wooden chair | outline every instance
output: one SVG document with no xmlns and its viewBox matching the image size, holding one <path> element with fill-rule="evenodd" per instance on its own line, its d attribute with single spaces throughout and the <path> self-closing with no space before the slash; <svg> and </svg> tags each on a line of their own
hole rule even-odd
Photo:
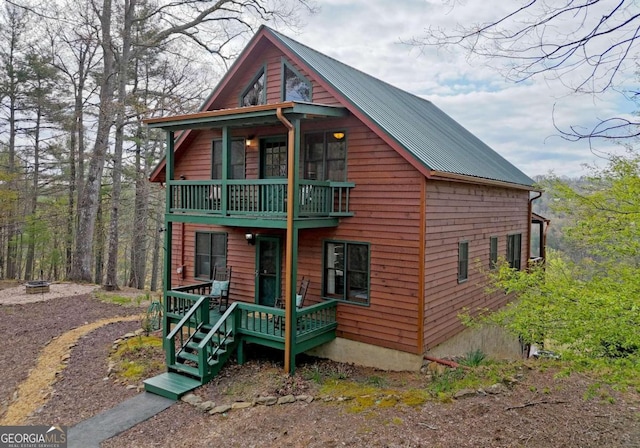
<svg viewBox="0 0 640 448">
<path fill-rule="evenodd" d="M 210 294 L 209 293 L 210 303 L 210 310 L 217 306 L 220 312 L 222 313 L 228 309 L 230 278 L 231 280 L 232 267 L 223 267 L 215 266 L 213 271 Z"/>
<path fill-rule="evenodd" d="M 304 302 L 310 282 L 310 280 L 303 277 L 301 281 L 299 289 L 296 295 L 296 308 L 299 309 L 303 307 Z M 275 299 L 274 307 L 284 309 L 285 305 L 284 299 L 281 296 Z M 282 319 L 279 315 L 274 318 L 274 328 L 279 329 L 282 323 Z"/>
</svg>

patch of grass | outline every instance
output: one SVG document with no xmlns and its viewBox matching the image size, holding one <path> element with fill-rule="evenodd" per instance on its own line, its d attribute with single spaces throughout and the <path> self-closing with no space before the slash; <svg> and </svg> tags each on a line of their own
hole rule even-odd
<svg viewBox="0 0 640 448">
<path fill-rule="evenodd" d="M 469 369 L 448 369 L 442 373 L 434 375 L 431 382 L 425 388 L 432 398 L 441 401 L 449 401 L 456 392 L 463 389 L 477 389 L 487 387 L 493 384 L 509 381 L 516 376 L 522 367 L 522 363 L 492 363 Z"/>
<path fill-rule="evenodd" d="M 478 349 L 466 353 L 465 356 L 458 361 L 461 365 L 472 367 L 476 367 L 481 365 L 485 361 L 486 355 L 482 350 Z"/>
<path fill-rule="evenodd" d="M 158 337 L 148 336 L 139 336 L 125 340 L 120 343 L 115 351 L 111 354 L 111 359 L 114 364 L 114 374 L 119 378 L 131 382 L 137 382 L 150 376 L 156 372 L 164 370 L 164 360 L 162 354 L 162 339 Z"/>
<path fill-rule="evenodd" d="M 425 390 L 412 388 L 405 390 L 399 390 L 386 388 L 371 383 L 369 377 L 364 383 L 347 380 L 327 380 L 320 389 L 320 393 L 328 396 L 338 401 L 347 403 L 346 410 L 353 413 L 358 413 L 381 408 L 391 408 L 401 404 L 414 407 L 422 405 L 429 399 L 429 395 Z M 373 383 L 379 383 L 375 380 Z"/>
<path fill-rule="evenodd" d="M 377 387 L 382 387 L 386 386 L 386 379 L 380 376 L 376 375 L 371 375 L 373 376 L 369 376 L 366 380 L 365 383 Z"/>
</svg>

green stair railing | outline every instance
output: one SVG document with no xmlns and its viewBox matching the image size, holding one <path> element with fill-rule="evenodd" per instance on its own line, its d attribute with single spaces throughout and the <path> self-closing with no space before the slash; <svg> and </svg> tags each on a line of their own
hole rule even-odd
<svg viewBox="0 0 640 448">
<path fill-rule="evenodd" d="M 236 334 L 235 327 L 237 302 L 233 302 L 207 334 L 199 343 L 198 348 L 198 365 L 200 376 L 205 382 L 212 378 L 222 366 L 223 363 L 229 355 L 230 348 L 234 343 L 234 337 Z"/>
<path fill-rule="evenodd" d="M 180 347 L 179 350 L 183 350 L 186 345 L 193 337 L 193 336 L 200 327 L 209 323 L 209 297 L 202 295 L 196 302 L 186 313 L 165 339 L 165 345 L 166 361 L 168 366 L 173 366 L 176 362 L 176 346 Z"/>
</svg>

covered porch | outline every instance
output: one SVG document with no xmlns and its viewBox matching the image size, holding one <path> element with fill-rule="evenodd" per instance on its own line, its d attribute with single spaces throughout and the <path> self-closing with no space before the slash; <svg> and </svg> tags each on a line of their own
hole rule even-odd
<svg viewBox="0 0 640 448">
<path fill-rule="evenodd" d="M 249 341 L 285 350 L 285 372 L 295 371 L 295 355 L 335 337 L 335 303 L 329 301 L 302 309 L 295 309 L 295 298 L 299 232 L 304 229 L 336 227 L 342 218 L 354 215 L 349 207 L 349 194 L 354 185 L 346 181 L 346 171 L 339 171 L 344 178 L 332 181 L 330 176 L 316 177 L 318 162 L 302 163 L 302 122 L 344 118 L 349 114 L 345 107 L 288 101 L 280 103 L 207 111 L 194 114 L 145 120 L 149 127 L 166 131 L 166 157 L 156 170 L 156 178 L 163 181 L 166 188 L 165 245 L 168 251 L 164 268 L 165 300 L 165 337 L 199 337 L 203 326 L 222 324 L 233 328 L 233 343 L 239 343 L 238 354 L 242 359 L 242 343 Z M 174 287 L 184 279 L 184 256 L 182 251 L 177 266 L 172 258 L 173 238 L 185 229 L 183 224 L 219 226 L 248 229 L 247 235 L 253 235 L 256 229 L 283 230 L 283 264 L 275 263 L 282 268 L 284 309 L 248 303 L 246 295 L 229 308 L 231 314 L 215 315 L 205 310 L 206 294 L 199 285 Z M 220 137 L 212 143 L 211 167 L 199 165 L 185 176 L 183 171 L 176 175 L 176 159 L 179 149 L 187 146 L 195 134 L 215 129 Z M 254 144 L 245 146 L 257 149 L 234 164 L 234 144 L 245 145 L 243 135 Z M 339 139 L 342 157 L 346 157 L 345 133 L 339 133 Z M 174 355 L 167 351 L 167 366 L 176 365 Z M 198 271 L 194 278 L 206 278 L 202 269 Z M 256 136 L 260 144 L 255 147 Z M 278 329 L 275 322 L 282 322 Z M 279 248 L 279 242 L 272 247 Z"/>
</svg>

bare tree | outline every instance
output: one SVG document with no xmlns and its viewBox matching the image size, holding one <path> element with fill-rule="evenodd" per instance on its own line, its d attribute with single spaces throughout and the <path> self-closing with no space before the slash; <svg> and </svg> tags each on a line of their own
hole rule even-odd
<svg viewBox="0 0 640 448">
<path fill-rule="evenodd" d="M 113 184 L 108 246 L 107 284 L 117 286 L 119 206 L 121 187 L 123 149 L 126 120 L 127 87 L 131 81 L 130 61 L 143 58 L 150 49 L 159 49 L 171 42 L 185 37 L 191 42 L 224 59 L 226 58 L 224 51 L 233 39 L 243 33 L 252 29 L 251 21 L 256 18 L 262 20 L 287 20 L 294 16 L 295 8 L 286 8 L 287 4 L 296 5 L 296 3 L 280 2 L 272 3 L 277 7 L 273 8 L 269 2 L 261 0 L 219 0 L 215 2 L 179 2 L 167 3 L 157 6 L 142 1 L 139 8 L 137 0 L 125 0 L 121 15 L 118 39 L 113 41 L 111 47 L 115 49 L 114 55 L 117 65 L 117 102 L 114 110 L 115 140 L 113 163 Z M 148 32 L 132 34 L 134 25 L 144 28 L 149 23 L 158 23 L 163 25 L 146 27 Z"/>
<path fill-rule="evenodd" d="M 468 53 L 499 61 L 509 79 L 518 82 L 534 77 L 545 76 L 558 79 L 574 92 L 579 93 L 597 94 L 620 88 L 621 78 L 628 70 L 636 70 L 637 53 L 640 40 L 640 13 L 634 0 L 605 1 L 601 0 L 529 0 L 521 6 L 515 6 L 507 13 L 491 21 L 467 26 L 462 24 L 454 30 L 429 27 L 422 36 L 412 39 L 409 43 L 422 47 L 431 45 L 442 46 L 456 45 L 465 49 Z M 640 135 L 640 121 L 619 117 L 601 120 L 593 129 L 586 132 L 574 127 L 561 132 L 567 139 L 600 138 L 628 138 Z M 454 0 L 444 1 L 455 8 L 464 6 Z M 639 92 L 623 92 L 636 97 Z"/>
<path fill-rule="evenodd" d="M 12 279 L 18 276 L 17 244 L 19 207 L 19 186 L 17 151 L 18 125 L 25 92 L 23 84 L 27 75 L 25 68 L 24 50 L 26 46 L 25 37 L 28 20 L 27 11 L 10 4 L 5 4 L 2 13 L 1 38 L 4 43 L 0 48 L 0 61 L 3 71 L 0 83 L 0 96 L 5 100 L 1 104 L 6 120 L 8 134 L 6 166 L 8 192 L 7 197 L 12 205 L 9 213 L 5 217 L 3 224 L 6 228 L 5 234 L 6 250 L 6 277 Z"/>
</svg>

